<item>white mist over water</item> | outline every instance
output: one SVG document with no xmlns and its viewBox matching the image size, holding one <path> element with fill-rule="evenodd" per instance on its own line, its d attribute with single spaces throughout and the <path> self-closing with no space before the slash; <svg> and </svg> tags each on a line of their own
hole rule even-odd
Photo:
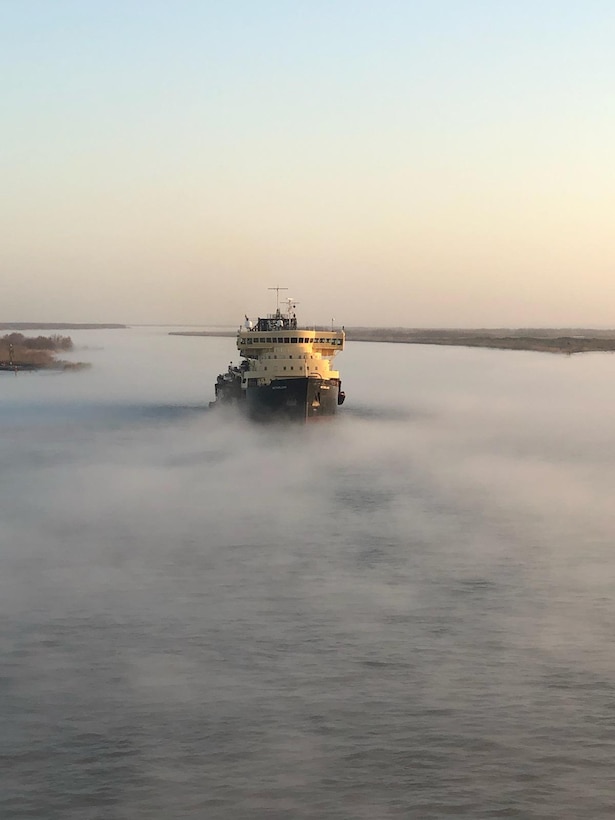
<svg viewBox="0 0 615 820">
<path fill-rule="evenodd" d="M 337 358 L 348 399 L 335 420 L 306 427 L 254 426 L 207 410 L 216 376 L 235 355 L 233 339 L 170 337 L 167 328 L 74 332 L 75 359 L 94 363 L 88 371 L 63 374 L 3 374 L 0 383 L 0 608 L 3 654 L 0 749 L 6 785 L 0 792 L 0 818 L 343 818 L 612 817 L 615 803 L 610 785 L 615 701 L 613 506 L 615 435 L 608 414 L 615 397 L 614 358 L 605 353 L 566 358 L 532 353 L 355 343 Z"/>
</svg>

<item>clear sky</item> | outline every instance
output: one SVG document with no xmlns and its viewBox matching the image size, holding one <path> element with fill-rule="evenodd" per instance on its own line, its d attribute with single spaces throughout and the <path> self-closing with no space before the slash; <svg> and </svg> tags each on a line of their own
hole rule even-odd
<svg viewBox="0 0 615 820">
<path fill-rule="evenodd" d="M 373 325 L 440 326 L 615 326 L 615 1 L 605 0 L 165 0 L 0 0 L 0 320 L 232 323 L 272 308 L 269 285 L 288 285 L 304 320 Z"/>
</svg>

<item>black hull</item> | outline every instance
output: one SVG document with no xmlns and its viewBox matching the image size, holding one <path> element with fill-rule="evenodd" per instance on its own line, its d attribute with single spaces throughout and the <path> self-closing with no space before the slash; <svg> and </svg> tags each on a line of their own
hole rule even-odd
<svg viewBox="0 0 615 820">
<path fill-rule="evenodd" d="M 248 386 L 246 393 L 246 408 L 250 419 L 261 421 L 274 420 L 306 421 L 335 415 L 338 405 L 339 381 L 335 379 L 327 380 L 303 377 L 305 378 L 274 379 L 268 386 Z"/>
</svg>

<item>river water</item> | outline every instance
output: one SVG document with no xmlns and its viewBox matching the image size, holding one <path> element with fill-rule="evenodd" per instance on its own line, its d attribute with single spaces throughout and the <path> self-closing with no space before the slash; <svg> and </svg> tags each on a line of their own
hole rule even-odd
<svg viewBox="0 0 615 820">
<path fill-rule="evenodd" d="M 615 755 L 615 504 L 614 356 L 605 353 L 563 358 L 546 354 L 353 342 L 338 359 L 348 400 L 335 420 L 306 427 L 253 426 L 207 410 L 216 374 L 235 356 L 233 339 L 168 337 L 168 328 L 73 332 L 76 359 L 92 362 L 90 370 L 63 374 L 0 374 L 0 757 L 0 817 L 44 820 L 308 818 L 612 818 L 615 814 L 613 763 Z"/>
</svg>

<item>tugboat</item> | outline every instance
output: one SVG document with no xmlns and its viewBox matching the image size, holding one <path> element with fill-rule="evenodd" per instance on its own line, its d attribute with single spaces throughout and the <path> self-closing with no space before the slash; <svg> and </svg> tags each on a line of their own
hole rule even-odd
<svg viewBox="0 0 615 820">
<path fill-rule="evenodd" d="M 333 357 L 344 348 L 345 334 L 343 329 L 306 328 L 297 324 L 295 300 L 287 299 L 283 310 L 279 305 L 279 291 L 286 288 L 270 288 L 276 291 L 276 312 L 253 323 L 247 316 L 237 335 L 237 347 L 243 360 L 238 367 L 230 363 L 227 372 L 218 375 L 215 387 L 215 400 L 210 406 L 235 405 L 254 420 L 278 419 L 304 421 L 332 416 L 345 399 L 339 373 L 331 368 Z"/>
</svg>

